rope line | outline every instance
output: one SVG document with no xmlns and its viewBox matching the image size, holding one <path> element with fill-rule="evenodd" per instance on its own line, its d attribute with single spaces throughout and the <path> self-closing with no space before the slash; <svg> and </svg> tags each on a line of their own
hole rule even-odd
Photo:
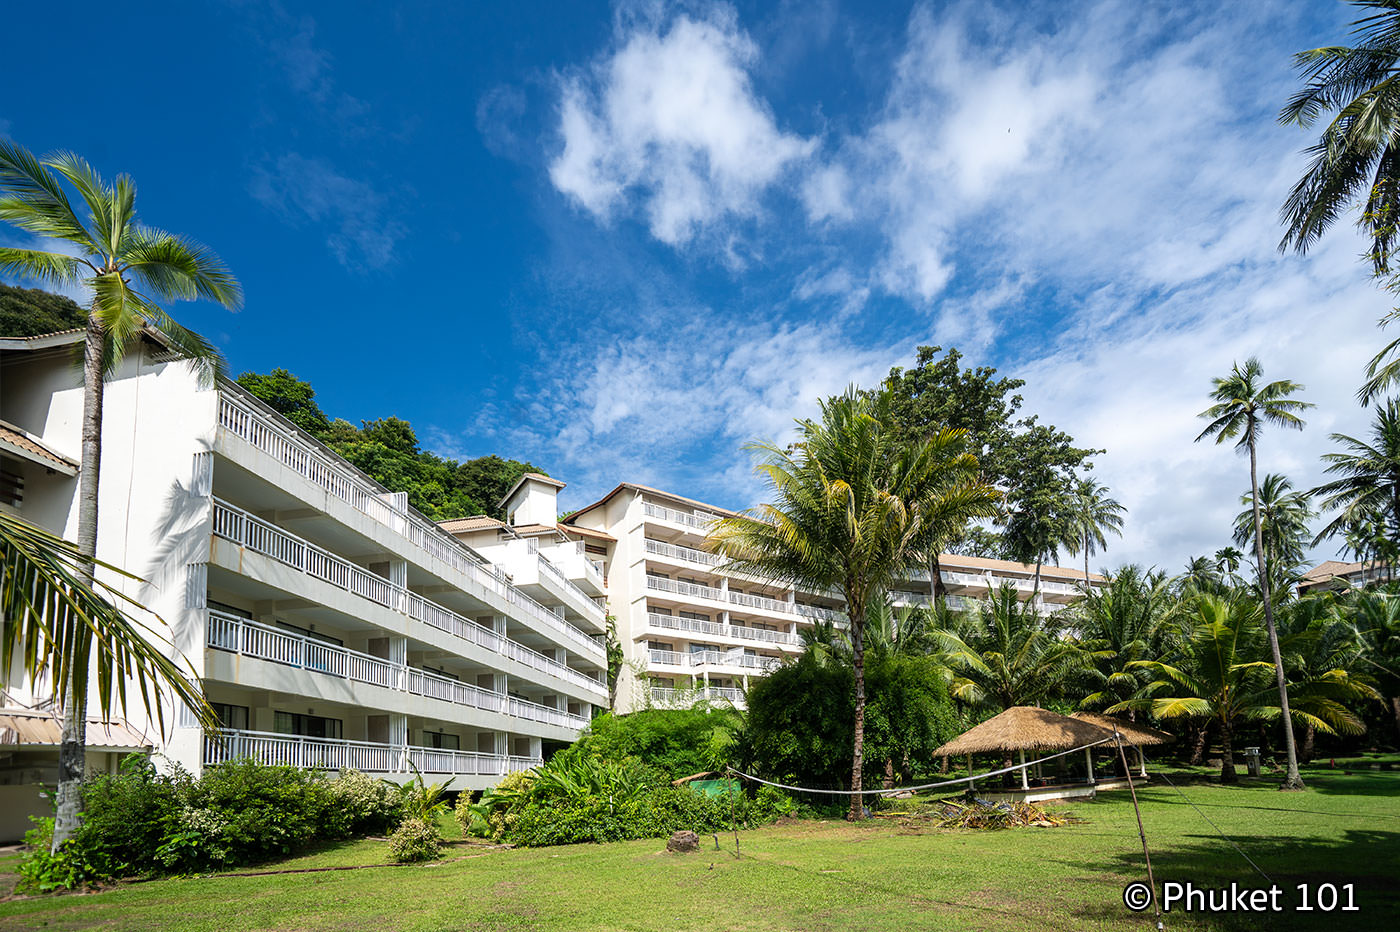
<svg viewBox="0 0 1400 932">
<path fill-rule="evenodd" d="M 810 788 L 789 785 L 767 780 L 730 768 L 734 774 L 757 783 L 797 792 L 847 796 L 858 795 L 888 796 L 973 782 L 1028 768 L 1052 760 L 1105 744 L 1113 743 L 1115 739 L 1110 737 L 1038 759 L 981 774 L 951 780 L 913 786 L 864 790 L 860 791 Z"/>
<path fill-rule="evenodd" d="M 1234 840 L 1224 833 L 1216 823 L 1212 820 L 1178 787 L 1161 771 L 1157 772 L 1179 796 L 1191 806 L 1217 833 L 1223 839 L 1236 850 L 1239 855 L 1262 877 L 1271 884 L 1273 884 L 1272 878 L 1257 865 Z"/>
</svg>

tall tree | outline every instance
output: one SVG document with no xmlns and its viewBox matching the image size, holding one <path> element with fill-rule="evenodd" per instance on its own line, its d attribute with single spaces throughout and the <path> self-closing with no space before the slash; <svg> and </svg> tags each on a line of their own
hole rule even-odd
<svg viewBox="0 0 1400 932">
<path fill-rule="evenodd" d="M 1082 478 L 1075 484 L 1068 514 L 1068 533 L 1065 542 L 1066 549 L 1072 554 L 1082 554 L 1084 558 L 1084 590 L 1087 595 L 1092 589 L 1090 582 L 1090 558 L 1107 546 L 1106 534 L 1111 533 L 1121 537 L 1126 509 L 1117 501 L 1109 496 L 1109 489 L 1090 478 Z"/>
<path fill-rule="evenodd" d="M 1146 659 L 1160 659 L 1170 651 L 1168 618 L 1174 605 L 1165 574 L 1153 571 L 1145 572 L 1135 564 L 1117 569 L 1102 589 L 1091 589 L 1075 608 L 1079 642 L 1093 659 L 1085 671 L 1093 689 L 1080 699 L 1080 707 L 1087 709 L 1101 708 L 1134 697 L 1146 683 L 1143 671 L 1132 665 Z"/>
<path fill-rule="evenodd" d="M 1291 480 L 1279 474 L 1266 474 L 1259 488 L 1259 508 L 1265 559 L 1275 577 L 1267 582 L 1275 590 L 1305 558 L 1307 545 L 1310 539 L 1309 522 L 1313 516 L 1307 492 L 1294 490 Z M 1233 540 L 1238 547 L 1251 546 L 1254 533 L 1254 502 L 1252 493 L 1245 493 L 1240 500 L 1246 507 L 1235 519 Z"/>
<path fill-rule="evenodd" d="M 61 152 L 39 159 L 22 147 L 0 140 L 0 219 L 36 236 L 62 241 L 69 252 L 11 247 L 0 248 L 0 272 L 29 277 L 50 285 L 87 288 L 93 295 L 87 316 L 83 363 L 84 401 L 82 418 L 77 540 L 83 580 L 92 582 L 97 539 L 104 379 L 148 330 L 210 380 L 224 369 L 222 357 L 205 338 L 177 323 L 156 301 L 204 299 L 234 309 L 241 303 L 241 288 L 225 265 L 207 248 L 187 238 L 139 223 L 135 208 L 136 186 L 129 176 L 121 175 L 110 185 L 76 154 Z M 55 849 L 77 829 L 81 806 L 80 786 L 84 771 L 87 683 L 76 680 L 57 685 L 65 698 L 54 838 Z M 80 654 L 92 651 L 92 630 L 79 629 L 73 649 Z M 87 210 L 81 218 L 69 198 L 64 182 L 76 192 Z M 85 674 L 86 663 L 70 665 L 71 674 Z"/>
<path fill-rule="evenodd" d="M 1400 403 L 1391 400 L 1376 408 L 1370 436 L 1365 440 L 1338 433 L 1331 434 L 1330 439 L 1343 447 L 1342 451 L 1325 454 L 1322 459 L 1329 464 L 1324 472 L 1337 477 L 1313 490 L 1313 494 L 1321 497 L 1321 507 L 1325 512 L 1337 511 L 1338 516 L 1322 529 L 1314 543 L 1329 537 L 1355 534 L 1363 552 L 1394 554 L 1400 543 Z"/>
<path fill-rule="evenodd" d="M 1237 573 L 1244 554 L 1234 546 L 1218 549 L 1213 557 L 1217 568 L 1225 577 L 1233 579 L 1237 577 Z"/>
<path fill-rule="evenodd" d="M 1346 612 L 1356 636 L 1363 649 L 1361 657 L 1361 671 L 1369 675 L 1377 685 L 1384 701 L 1391 711 L 1397 736 L 1400 736 L 1400 596 L 1392 589 L 1388 591 L 1353 589 L 1346 597 Z"/>
<path fill-rule="evenodd" d="M 1338 602 L 1332 593 L 1324 592 L 1295 600 L 1283 609 L 1280 620 L 1280 641 L 1287 669 L 1290 700 L 1295 709 L 1311 715 L 1294 724 L 1304 727 L 1299 758 L 1305 763 L 1312 760 L 1317 732 L 1316 719 L 1325 722 L 1337 733 L 1359 735 L 1365 731 L 1364 722 L 1349 706 L 1380 699 L 1369 675 L 1362 669 L 1364 649 L 1355 629 L 1341 618 Z"/>
<path fill-rule="evenodd" d="M 946 428 L 911 443 L 892 426 L 892 394 L 886 390 L 870 394 L 853 390 L 822 402 L 820 420 L 799 420 L 797 442 L 788 447 L 764 443 L 750 445 L 761 457 L 757 469 L 768 485 L 771 501 L 746 514 L 723 519 L 711 533 L 710 545 L 728 561 L 728 568 L 785 584 L 818 589 L 838 588 L 846 598 L 855 692 L 850 819 L 863 819 L 862 786 L 865 702 L 865 625 L 867 608 L 886 594 L 891 584 L 920 562 L 930 538 L 958 515 L 965 521 L 993 514 L 997 492 L 978 478 L 977 459 L 966 450 L 966 432 Z"/>
<path fill-rule="evenodd" d="M 1210 422 L 1195 440 L 1214 436 L 1218 444 L 1237 437 L 1236 449 L 1250 459 L 1251 495 L 1256 562 L 1266 625 L 1282 711 L 1287 762 L 1287 772 L 1282 789 L 1303 789 L 1303 783 L 1298 769 L 1285 676 L 1273 613 L 1273 595 L 1269 581 L 1271 577 L 1264 547 L 1257 464 L 1258 439 L 1263 426 L 1270 425 L 1301 430 L 1305 424 L 1298 413 L 1314 405 L 1289 397 L 1304 388 L 1300 384 L 1284 379 L 1264 384 L 1260 362 L 1251 356 L 1242 369 L 1237 362 L 1229 375 L 1215 380 L 1211 397 L 1216 403 L 1200 414 Z"/>
</svg>

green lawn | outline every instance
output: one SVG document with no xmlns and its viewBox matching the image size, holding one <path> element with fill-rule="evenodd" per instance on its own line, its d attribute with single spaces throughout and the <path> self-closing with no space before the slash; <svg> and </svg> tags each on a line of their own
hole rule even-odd
<svg viewBox="0 0 1400 932">
<path fill-rule="evenodd" d="M 0 929 L 435 929 L 670 930 L 689 928 L 750 930 L 1151 929 L 1151 923 L 1121 905 L 1121 887 L 1144 876 L 1136 825 L 1126 790 L 1068 807 L 1084 824 L 989 833 L 945 831 L 891 819 L 857 827 L 840 822 L 797 822 L 740 834 L 742 859 L 733 858 L 734 836 L 720 836 L 721 852 L 707 836 L 701 855 L 668 856 L 659 840 L 527 850 L 491 850 L 456 842 L 447 849 L 447 861 L 431 865 L 250 877 L 219 876 L 129 884 L 98 894 L 0 901 Z M 1265 783 L 1224 789 L 1187 773 L 1183 792 L 1289 893 L 1298 882 L 1355 883 L 1358 912 L 1208 919 L 1169 914 L 1167 928 L 1207 929 L 1258 928 L 1389 929 L 1400 915 L 1400 772 L 1310 773 L 1307 793 L 1281 794 Z M 1182 798 L 1158 780 L 1140 794 L 1157 880 L 1268 886 Z M 287 868 L 384 862 L 386 844 L 361 840 L 273 866 Z"/>
</svg>

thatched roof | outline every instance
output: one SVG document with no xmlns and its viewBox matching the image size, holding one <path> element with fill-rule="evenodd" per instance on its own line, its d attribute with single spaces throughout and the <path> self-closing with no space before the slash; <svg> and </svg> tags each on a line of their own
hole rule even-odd
<svg viewBox="0 0 1400 932">
<path fill-rule="evenodd" d="M 933 756 L 995 753 L 1022 750 L 1064 750 L 1112 738 L 1112 732 L 1093 724 L 1036 707 L 1018 706 L 1008 709 L 975 727 L 935 751 Z"/>
<path fill-rule="evenodd" d="M 1167 733 L 1142 725 L 1126 721 L 1100 713 L 1083 711 L 1074 713 L 1073 718 L 1093 724 L 1110 731 L 1115 727 L 1127 743 L 1137 746 L 1150 746 L 1168 743 L 1175 740 L 1175 737 Z"/>
</svg>

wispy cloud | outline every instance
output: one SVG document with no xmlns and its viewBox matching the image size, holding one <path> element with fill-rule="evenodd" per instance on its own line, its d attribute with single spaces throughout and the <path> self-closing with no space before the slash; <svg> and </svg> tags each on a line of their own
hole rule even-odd
<svg viewBox="0 0 1400 932">
<path fill-rule="evenodd" d="M 623 18 L 615 45 L 589 66 L 562 79 L 559 124 L 562 149 L 550 165 L 550 177 L 555 187 L 604 222 L 635 207 L 645 215 L 653 236 L 670 245 L 683 245 L 714 225 L 757 216 L 762 193 L 813 148 L 813 142 L 780 130 L 769 107 L 754 94 L 748 71 L 760 55 L 756 44 L 739 28 L 732 8 L 716 5 L 700 16 L 683 14 L 668 19 L 652 10 L 642 19 Z"/>
<path fill-rule="evenodd" d="M 381 269 L 393 263 L 397 244 L 406 234 L 405 227 L 391 216 L 389 200 L 383 192 L 370 183 L 344 175 L 325 159 L 289 153 L 255 166 L 250 187 L 252 195 L 288 222 L 295 224 L 311 223 L 330 228 L 325 244 L 341 264 L 351 270 Z"/>
<path fill-rule="evenodd" d="M 286 87 L 312 106 L 316 113 L 333 124 L 341 132 L 348 135 L 363 135 L 375 129 L 370 108 L 366 102 L 340 89 L 335 80 L 332 54 L 316 41 L 316 21 L 311 15 L 290 13 L 281 3 L 245 6 L 249 24 L 258 40 L 270 54 Z"/>
</svg>

